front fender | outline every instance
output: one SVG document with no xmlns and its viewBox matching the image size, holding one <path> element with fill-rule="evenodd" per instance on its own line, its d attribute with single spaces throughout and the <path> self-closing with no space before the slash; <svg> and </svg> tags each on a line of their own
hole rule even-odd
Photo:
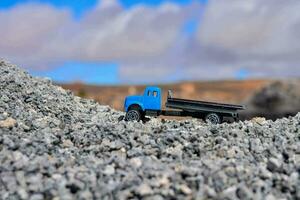
<svg viewBox="0 0 300 200">
<path fill-rule="evenodd" d="M 130 107 L 130 106 L 135 105 L 141 106 L 139 107 L 143 110 L 141 111 L 145 111 L 144 105 L 140 102 L 136 101 L 131 101 L 133 102 L 128 102 L 126 106 L 125 104 L 125 111 L 127 112 Z"/>
</svg>

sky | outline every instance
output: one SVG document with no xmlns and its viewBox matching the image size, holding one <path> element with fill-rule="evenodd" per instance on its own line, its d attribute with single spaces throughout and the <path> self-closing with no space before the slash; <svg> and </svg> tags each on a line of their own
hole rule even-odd
<svg viewBox="0 0 300 200">
<path fill-rule="evenodd" d="M 250 0 L 246 1 L 232 0 L 81 0 L 0 0 L 0 57 L 20 66 L 37 76 L 47 76 L 58 82 L 76 82 L 80 81 L 91 84 L 124 84 L 165 83 L 189 80 L 243 79 L 254 78 L 292 78 L 300 76 L 300 43 L 298 38 L 300 33 L 300 1 L 294 0 Z"/>
</svg>

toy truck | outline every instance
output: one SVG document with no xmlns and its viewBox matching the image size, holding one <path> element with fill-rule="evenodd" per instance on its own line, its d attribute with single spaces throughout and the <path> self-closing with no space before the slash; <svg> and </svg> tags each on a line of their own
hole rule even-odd
<svg viewBox="0 0 300 200">
<path fill-rule="evenodd" d="M 161 89 L 158 87 L 146 87 L 142 96 L 126 96 L 124 104 L 124 109 L 126 112 L 125 120 L 130 121 L 138 121 L 142 120 L 147 116 L 180 116 L 184 117 L 189 116 L 203 119 L 212 123 L 217 124 L 222 123 L 224 117 L 228 117 L 234 119 L 236 122 L 238 119 L 238 111 L 246 108 L 241 105 L 225 104 L 221 103 L 201 101 L 185 99 L 174 98 L 170 89 L 168 92 L 167 100 L 165 104 L 167 110 L 162 110 L 161 101 Z"/>
</svg>

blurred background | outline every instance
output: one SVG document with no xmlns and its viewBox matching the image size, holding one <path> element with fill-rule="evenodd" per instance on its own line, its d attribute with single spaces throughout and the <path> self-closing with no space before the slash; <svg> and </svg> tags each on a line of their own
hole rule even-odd
<svg viewBox="0 0 300 200">
<path fill-rule="evenodd" d="M 119 110 L 123 110 L 123 100 L 126 95 L 141 93 L 145 85 L 157 85 L 166 90 L 173 89 L 176 97 L 222 102 L 245 104 L 249 108 L 242 114 L 243 118 L 262 116 L 273 119 L 296 114 L 300 109 L 300 11 L 300 1 L 292 0 L 249 0 L 245 1 L 235 0 L 0 0 L 0 57 L 20 66 L 35 76 L 49 76 L 55 83 L 73 91 L 80 96 L 93 99 Z"/>
</svg>

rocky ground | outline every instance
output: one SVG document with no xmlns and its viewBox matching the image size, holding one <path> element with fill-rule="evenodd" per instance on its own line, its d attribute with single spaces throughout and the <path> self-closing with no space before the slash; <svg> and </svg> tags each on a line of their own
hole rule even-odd
<svg viewBox="0 0 300 200">
<path fill-rule="evenodd" d="M 268 122 L 262 118 L 256 118 L 250 121 L 217 125 L 205 124 L 195 120 L 177 121 L 153 119 L 146 123 L 117 121 L 122 113 L 92 101 L 73 96 L 72 93 L 55 86 L 48 79 L 34 78 L 13 65 L 0 60 L 0 199 L 129 199 L 268 199 L 300 199 L 300 115 Z"/>
</svg>

